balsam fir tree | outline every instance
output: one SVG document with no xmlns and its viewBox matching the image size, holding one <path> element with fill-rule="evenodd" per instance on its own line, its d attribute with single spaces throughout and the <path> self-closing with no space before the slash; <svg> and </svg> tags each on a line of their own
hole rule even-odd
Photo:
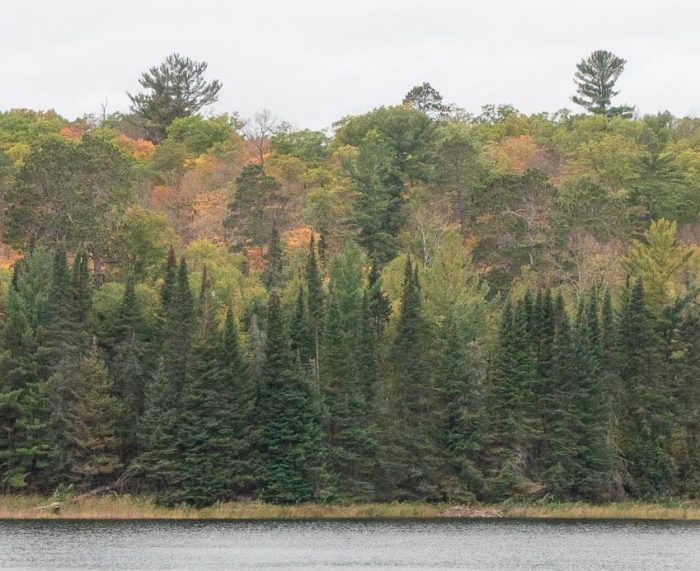
<svg viewBox="0 0 700 571">
<path fill-rule="evenodd" d="M 178 489 L 175 495 L 177 500 L 199 507 L 210 505 L 217 501 L 232 496 L 232 463 L 235 445 L 231 415 L 235 401 L 232 382 L 224 375 L 223 358 L 223 340 L 217 326 L 215 309 L 211 286 L 205 265 L 203 272 L 197 312 L 197 329 L 195 334 L 185 383 L 181 397 L 181 412 L 178 419 L 177 432 L 177 455 Z"/>
<path fill-rule="evenodd" d="M 318 406 L 315 402 L 311 385 L 292 354 L 282 318 L 279 295 L 273 291 L 268 304 L 265 356 L 257 397 L 255 416 L 257 425 L 256 444 L 260 459 L 258 480 L 259 484 L 259 497 L 265 501 L 277 503 L 297 503 L 311 500 L 320 496 L 323 469 Z"/>
<path fill-rule="evenodd" d="M 436 399 L 435 388 L 431 377 L 427 355 L 428 344 L 427 325 L 421 313 L 421 295 L 417 275 L 409 258 L 405 265 L 401 307 L 396 327 L 396 332 L 390 351 L 390 385 L 388 390 L 390 411 L 385 420 L 384 436 L 380 456 L 388 487 L 384 493 L 385 499 L 408 500 L 437 500 L 441 496 L 439 485 L 443 466 L 439 453 L 434 415 Z"/>
</svg>

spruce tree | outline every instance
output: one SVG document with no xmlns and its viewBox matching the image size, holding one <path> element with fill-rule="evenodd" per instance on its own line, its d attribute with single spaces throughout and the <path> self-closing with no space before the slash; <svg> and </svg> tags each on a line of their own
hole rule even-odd
<svg viewBox="0 0 700 571">
<path fill-rule="evenodd" d="M 677 416 L 674 447 L 676 464 L 677 494 L 693 498 L 700 498 L 700 384 L 698 380 L 700 376 L 700 314 L 697 305 L 693 305 L 685 314 L 679 329 L 677 350 L 680 355 L 675 366 L 678 381 L 674 389 L 674 397 Z"/>
<path fill-rule="evenodd" d="M 147 348 L 143 338 L 144 327 L 141 312 L 135 290 L 133 279 L 129 278 L 126 283 L 121 305 L 117 317 L 114 334 L 110 344 L 112 356 L 109 367 L 113 393 L 120 403 L 118 430 L 120 441 L 120 456 L 122 463 L 127 464 L 136 452 L 136 443 L 139 422 L 144 410 L 144 391 L 148 372 L 147 355 Z"/>
<path fill-rule="evenodd" d="M 264 361 L 256 405 L 255 417 L 257 425 L 257 449 L 260 457 L 259 476 L 259 497 L 265 501 L 277 503 L 297 503 L 314 499 L 320 495 L 322 464 L 320 466 L 321 446 L 318 408 L 309 381 L 292 355 L 282 318 L 279 295 L 275 291 L 270 295 L 267 318 L 267 335 Z"/>
<path fill-rule="evenodd" d="M 444 453 L 447 470 L 441 487 L 444 498 L 451 502 L 473 499 L 482 490 L 483 476 L 479 467 L 483 444 L 483 403 L 475 382 L 466 336 L 453 318 L 448 317 L 441 329 L 440 336 L 439 363 L 436 374 L 436 384 L 438 392 L 439 430 L 439 443 Z"/>
<path fill-rule="evenodd" d="M 635 496 L 645 498 L 657 497 L 668 489 L 673 473 L 673 460 L 671 454 L 671 433 L 669 387 L 665 368 L 661 354 L 661 341 L 655 328 L 655 320 L 645 303 L 643 282 L 640 277 L 626 296 L 620 319 L 620 374 L 625 405 L 622 411 L 621 441 L 620 446 L 627 463 L 628 487 Z"/>
<path fill-rule="evenodd" d="M 290 326 L 290 338 L 292 353 L 303 367 L 309 367 L 315 354 L 315 346 L 313 338 L 313 333 L 308 319 L 303 287 L 300 285 L 298 290 L 294 308 L 294 312 Z"/>
<path fill-rule="evenodd" d="M 308 294 L 307 298 L 308 312 L 311 324 L 313 336 L 313 357 L 316 368 L 315 372 L 318 379 L 320 357 L 321 331 L 322 325 L 324 300 L 323 283 L 316 256 L 314 235 L 312 234 L 309 244 L 309 250 L 306 262 L 305 271 L 305 278 Z"/>
<path fill-rule="evenodd" d="M 273 225 L 266 252 L 264 257 L 267 264 L 262 276 L 263 282 L 268 290 L 278 289 L 282 285 L 284 259 L 282 245 L 280 235 L 276 225 Z"/>
<path fill-rule="evenodd" d="M 38 356 L 42 330 L 47 322 L 49 313 L 48 295 L 51 284 L 50 254 L 43 248 L 37 247 L 29 252 L 15 266 L 5 308 L 6 312 L 3 326 L 0 330 L 0 489 L 7 491 L 34 489 L 41 484 L 41 474 L 46 465 L 49 449 L 47 429 L 48 406 L 45 388 L 45 379 L 41 378 Z"/>
<path fill-rule="evenodd" d="M 372 319 L 377 333 L 376 338 L 380 339 L 391 314 L 390 302 L 382 290 L 382 281 L 377 262 L 372 261 L 368 278 L 367 294 L 369 307 L 372 315 Z"/>
<path fill-rule="evenodd" d="M 222 391 L 231 396 L 230 408 L 227 412 L 231 435 L 230 462 L 231 493 L 249 495 L 252 491 L 255 482 L 252 444 L 255 389 L 249 369 L 244 359 L 239 342 L 238 331 L 230 308 L 225 315 L 221 360 Z"/>
<path fill-rule="evenodd" d="M 49 426 L 56 435 L 60 430 L 60 435 L 53 453 L 53 462 L 57 480 L 77 483 L 82 486 L 90 486 L 104 481 L 115 474 L 120 467 L 116 429 L 118 403 L 110 393 L 110 385 L 107 370 L 98 353 L 97 342 L 94 338 L 89 354 L 76 363 L 70 360 L 63 360 L 50 380 L 51 414 Z"/>
<path fill-rule="evenodd" d="M 176 448 L 176 433 L 178 425 L 178 413 L 176 403 L 176 391 L 171 379 L 166 373 L 164 362 L 162 360 L 160 365 L 152 378 L 146 383 L 144 413 L 139 424 L 138 437 L 138 455 L 131 466 L 132 472 L 136 474 L 142 489 L 155 493 L 157 501 L 164 504 L 172 503 L 178 480 Z"/>
<path fill-rule="evenodd" d="M 536 376 L 536 365 L 534 352 L 527 335 L 527 323 L 524 312 L 520 309 L 514 310 L 509 302 L 503 312 L 492 370 L 492 383 L 489 408 L 490 418 L 488 439 L 489 447 L 489 479 L 487 495 L 492 498 L 500 498 L 531 489 L 531 476 L 530 454 L 533 443 L 533 429 L 534 419 L 530 416 L 533 388 Z"/>
<path fill-rule="evenodd" d="M 178 489 L 173 498 L 198 507 L 210 505 L 219 500 L 230 497 L 232 490 L 232 462 L 235 450 L 233 428 L 230 416 L 235 402 L 233 386 L 224 375 L 222 338 L 218 329 L 210 282 L 205 267 L 203 271 L 201 288 L 197 310 L 197 328 L 194 338 L 186 378 L 181 397 L 181 412 L 178 419 L 176 440 L 177 456 Z"/>
<path fill-rule="evenodd" d="M 332 258 L 330 266 L 330 283 L 321 364 L 321 388 L 326 415 L 325 423 L 328 446 L 329 470 L 335 479 L 337 496 L 341 501 L 367 501 L 374 497 L 374 486 L 372 481 L 376 468 L 376 439 L 371 410 L 371 388 L 367 386 L 367 380 L 360 377 L 364 356 L 361 352 L 363 275 L 362 271 L 365 258 L 359 247 L 354 244 L 348 244 L 343 251 Z"/>
<path fill-rule="evenodd" d="M 614 452 L 608 440 L 608 400 L 601 368 L 601 358 L 596 297 L 592 295 L 588 310 L 583 316 L 578 326 L 574 341 L 574 348 L 578 363 L 576 381 L 572 398 L 572 416 L 576 438 L 576 455 L 573 462 L 571 478 L 572 483 L 570 495 L 575 498 L 595 501 L 603 498 L 609 489 L 614 465 Z"/>
<path fill-rule="evenodd" d="M 169 376 L 175 390 L 178 399 L 185 381 L 187 373 L 188 359 L 191 346 L 191 340 L 194 323 L 194 301 L 190 287 L 187 265 L 184 256 L 180 262 L 170 304 L 164 308 L 165 317 L 162 334 L 163 340 L 163 352 L 165 367 L 165 373 Z M 161 291 L 162 298 L 166 298 L 166 292 Z"/>
<path fill-rule="evenodd" d="M 401 307 L 396 326 L 396 332 L 390 351 L 389 418 L 385 418 L 384 439 L 380 456 L 388 487 L 385 499 L 408 500 L 436 500 L 440 498 L 439 484 L 442 466 L 437 443 L 437 430 L 434 417 L 436 412 L 436 393 L 430 373 L 427 350 L 430 342 L 426 324 L 421 311 L 421 292 L 415 271 L 409 258 L 405 265 Z"/>
</svg>

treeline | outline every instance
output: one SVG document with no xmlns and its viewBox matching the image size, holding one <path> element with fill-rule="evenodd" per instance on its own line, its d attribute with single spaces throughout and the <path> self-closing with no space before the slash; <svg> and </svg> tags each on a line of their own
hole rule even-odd
<svg viewBox="0 0 700 571">
<path fill-rule="evenodd" d="M 589 499 L 696 497 L 700 494 L 700 397 L 697 346 L 700 214 L 700 120 L 662 113 L 638 117 L 630 106 L 611 103 L 625 61 L 601 50 L 577 65 L 575 102 L 588 112 L 523 115 L 510 105 L 487 106 L 477 116 L 466 113 L 425 83 L 410 90 L 401 103 L 337 121 L 333 134 L 293 128 L 264 111 L 246 122 L 234 114 L 205 118 L 199 111 L 215 100 L 222 84 L 205 80 L 206 65 L 175 55 L 143 74 L 131 111 L 68 121 L 52 112 L 13 110 L 0 113 L 0 486 L 6 492 L 49 493 L 62 485 L 85 489 L 103 487 L 154 494 L 164 503 L 208 504 L 217 500 L 255 497 L 274 502 L 399 500 L 456 501 L 526 498 Z"/>
<path fill-rule="evenodd" d="M 351 242 L 329 261 L 326 286 L 312 238 L 294 301 L 282 303 L 284 261 L 276 230 L 269 247 L 268 302 L 239 324 L 213 293 L 205 265 L 197 295 L 193 294 L 186 260 L 170 252 L 156 303 L 144 305 L 130 279 L 124 285 L 122 298 L 108 322 L 99 322 L 93 300 L 94 286 L 84 253 L 76 256 L 70 269 L 65 254 L 37 246 L 14 266 L 2 338 L 0 471 L 4 490 L 50 491 L 68 483 L 84 489 L 119 482 L 124 490 L 154 493 L 161 502 L 208 505 L 219 500 L 254 497 L 272 502 L 412 500 L 435 501 L 502 500 L 515 497 L 594 500 L 698 495 L 700 491 L 700 311 L 690 295 L 656 312 L 647 304 L 642 278 L 629 283 L 615 301 L 608 289 L 592 290 L 571 313 L 560 295 L 542 289 L 505 304 L 491 359 L 480 354 L 478 339 L 489 304 L 487 292 L 461 249 L 458 235 L 448 238 L 435 264 L 426 268 L 408 257 L 402 260 L 401 294 L 394 308 L 383 292 L 380 275 L 359 246 Z"/>
</svg>

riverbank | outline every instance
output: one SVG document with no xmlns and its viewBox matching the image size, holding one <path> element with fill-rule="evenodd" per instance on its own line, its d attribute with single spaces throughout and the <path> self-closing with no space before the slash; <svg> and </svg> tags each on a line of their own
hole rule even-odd
<svg viewBox="0 0 700 571">
<path fill-rule="evenodd" d="M 157 506 L 150 497 L 116 496 L 90 497 L 77 501 L 69 499 L 59 502 L 51 498 L 24 496 L 0 496 L 0 519 L 218 519 L 241 520 L 272 519 L 377 519 L 386 518 L 421 519 L 444 518 L 520 518 L 543 519 L 636 519 L 659 520 L 700 520 L 700 502 L 671 504 L 655 504 L 626 502 L 598 505 L 579 503 L 542 503 L 525 505 L 453 506 L 442 504 L 408 503 L 337 505 L 306 504 L 287 506 L 273 505 L 256 502 L 225 503 L 207 508 L 198 509 L 180 506 L 171 508 Z"/>
</svg>

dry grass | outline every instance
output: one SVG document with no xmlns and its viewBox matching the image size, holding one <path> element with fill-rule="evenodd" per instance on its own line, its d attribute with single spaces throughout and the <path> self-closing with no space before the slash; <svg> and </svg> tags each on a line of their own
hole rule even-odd
<svg viewBox="0 0 700 571">
<path fill-rule="evenodd" d="M 575 519 L 630 519 L 663 520 L 700 520 L 700 504 L 696 502 L 682 503 L 675 505 L 645 503 L 621 502 L 608 504 L 596 505 L 582 503 L 542 504 L 511 506 L 505 510 L 506 517 L 517 518 L 552 518 Z"/>
<path fill-rule="evenodd" d="M 275 505 L 253 502 L 222 503 L 208 508 L 198 509 L 182 506 L 167 508 L 156 505 L 150 497 L 108 496 L 91 498 L 75 502 L 67 501 L 61 502 L 59 514 L 55 514 L 51 508 L 54 504 L 53 500 L 39 497 L 21 496 L 0 496 L 0 519 L 220 519 L 241 520 L 264 519 L 324 519 L 399 518 L 438 518 L 447 507 L 442 505 L 411 503 L 336 505 L 306 504 L 292 505 Z"/>
<path fill-rule="evenodd" d="M 209 508 L 199 509 L 184 507 L 167 508 L 158 506 L 149 497 L 119 496 L 114 495 L 90 498 L 75 502 L 69 500 L 61 502 L 58 515 L 51 508 L 55 501 L 51 498 L 27 496 L 0 496 L 0 519 L 217 519 L 240 520 L 271 519 L 283 520 L 291 519 L 431 518 L 460 516 L 465 517 L 481 517 L 485 514 L 514 518 L 614 519 L 700 520 L 700 503 L 680 504 L 676 506 L 657 504 L 623 503 L 600 505 L 577 503 L 515 505 L 507 506 L 449 506 L 442 504 L 404 503 L 337 505 L 305 504 L 286 506 L 249 502 L 223 503 Z"/>
</svg>

